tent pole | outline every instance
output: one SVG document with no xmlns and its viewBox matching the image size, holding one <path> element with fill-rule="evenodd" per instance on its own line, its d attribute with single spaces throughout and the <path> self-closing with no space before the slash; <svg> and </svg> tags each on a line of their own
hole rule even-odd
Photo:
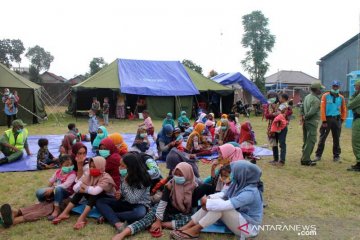
<svg viewBox="0 0 360 240">
<path fill-rule="evenodd" d="M 222 113 L 222 96 L 220 96 L 220 113 Z"/>
</svg>

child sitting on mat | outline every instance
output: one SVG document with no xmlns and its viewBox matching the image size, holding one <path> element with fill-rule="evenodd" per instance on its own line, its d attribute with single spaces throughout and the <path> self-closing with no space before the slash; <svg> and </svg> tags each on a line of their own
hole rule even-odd
<svg viewBox="0 0 360 240">
<path fill-rule="evenodd" d="M 184 152 L 185 149 L 184 148 L 182 144 L 183 142 L 183 136 L 181 134 L 181 129 L 177 127 L 174 130 L 173 134 L 175 139 L 175 146 L 179 151 Z"/>
<path fill-rule="evenodd" d="M 134 142 L 132 146 L 136 151 L 139 150 L 139 151 L 144 153 L 145 152 L 149 149 L 150 145 L 148 138 L 147 132 L 145 127 L 144 126 L 138 128 L 136 136 Z"/>
<path fill-rule="evenodd" d="M 106 160 L 102 157 L 93 157 L 90 161 L 89 175 L 85 175 L 75 184 L 73 188 L 76 193 L 75 194 L 63 212 L 56 218 L 51 222 L 54 224 L 58 224 L 62 221 L 69 219 L 70 215 L 70 211 L 78 204 L 84 196 L 88 201 L 86 206 L 83 212 L 78 219 L 74 227 L 75 230 L 79 230 L 85 227 L 87 223 L 86 218 L 88 214 L 96 203 L 97 199 L 104 197 L 108 195 L 114 195 L 115 191 L 115 183 L 111 176 L 107 173 L 105 171 Z"/>
<path fill-rule="evenodd" d="M 56 168 L 58 167 L 58 159 L 57 159 L 49 152 L 48 147 L 48 143 L 49 145 L 48 139 L 44 138 L 40 138 L 38 141 L 38 146 L 40 147 L 38 151 L 37 158 L 37 169 L 40 170 Z"/>
<path fill-rule="evenodd" d="M 49 180 L 49 186 L 45 188 L 41 188 L 36 191 L 36 196 L 39 202 L 50 201 L 54 200 L 54 209 L 52 213 L 48 218 L 48 220 L 52 220 L 58 216 L 60 212 L 60 205 L 63 201 L 65 199 L 72 195 L 73 191 L 73 187 L 76 177 L 76 172 L 73 170 L 74 166 L 70 155 L 63 155 L 60 159 L 61 169 L 58 169 Z"/>
</svg>

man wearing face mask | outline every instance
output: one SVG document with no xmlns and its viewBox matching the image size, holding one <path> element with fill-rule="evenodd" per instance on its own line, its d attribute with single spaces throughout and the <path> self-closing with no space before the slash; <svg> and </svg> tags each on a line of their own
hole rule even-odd
<svg viewBox="0 0 360 240">
<path fill-rule="evenodd" d="M 23 154 L 23 149 L 25 149 L 27 155 L 31 155 L 28 144 L 27 140 L 28 134 L 28 130 L 24 127 L 25 125 L 22 120 L 18 119 L 13 121 L 11 129 L 5 131 L 4 135 L 0 139 L 0 151 L 6 156 L 0 159 L 0 164 L 8 163 L 16 161 L 22 158 Z"/>
<path fill-rule="evenodd" d="M 308 166 L 312 166 L 316 165 L 316 162 L 311 160 L 311 155 L 313 151 L 316 142 L 317 132 L 318 125 L 320 117 L 320 101 L 319 97 L 321 94 L 321 89 L 324 89 L 324 86 L 319 82 L 313 82 L 311 85 L 311 93 L 306 96 L 304 100 L 303 104 L 300 110 L 301 111 L 301 115 L 303 126 L 303 145 L 302 150 L 301 165 Z"/>
<path fill-rule="evenodd" d="M 320 138 L 314 161 L 320 161 L 323 153 L 326 139 L 331 130 L 332 133 L 333 141 L 333 162 L 340 162 L 340 156 L 341 150 L 339 140 L 341 132 L 341 127 L 344 120 L 345 122 L 347 109 L 346 106 L 345 99 L 340 93 L 339 95 L 340 81 L 333 81 L 331 90 L 323 95 L 321 99 L 321 104 L 320 108 L 321 118 L 322 124 L 320 128 Z"/>
</svg>

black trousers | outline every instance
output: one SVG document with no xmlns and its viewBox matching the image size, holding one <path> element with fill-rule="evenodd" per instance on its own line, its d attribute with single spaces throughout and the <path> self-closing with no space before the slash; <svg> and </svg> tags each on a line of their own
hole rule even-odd
<svg viewBox="0 0 360 240">
<path fill-rule="evenodd" d="M 10 128 L 12 123 L 12 121 L 17 119 L 17 115 L 15 114 L 13 115 L 6 115 L 7 117 L 7 124 L 8 128 Z"/>
<path fill-rule="evenodd" d="M 75 205 L 76 205 L 81 201 L 82 197 L 84 197 L 86 198 L 88 202 L 87 201 L 87 206 L 91 207 L 91 208 L 95 206 L 97 199 L 107 197 L 107 195 L 103 192 L 97 195 L 92 195 L 85 193 L 77 193 L 72 197 L 71 202 L 72 203 Z"/>
<path fill-rule="evenodd" d="M 327 128 L 325 128 L 321 126 L 320 129 L 320 137 L 317 150 L 316 151 L 316 155 L 317 157 L 321 157 L 323 153 L 325 145 L 325 142 L 330 132 L 331 131 L 333 139 L 333 157 L 339 157 L 341 153 L 341 150 L 339 141 L 341 133 L 341 125 L 342 125 L 340 116 L 336 116 L 338 117 L 326 117 L 327 121 Z"/>
<path fill-rule="evenodd" d="M 96 131 L 95 133 L 91 132 L 90 135 L 90 137 L 91 145 L 95 139 L 97 135 Z"/>
</svg>

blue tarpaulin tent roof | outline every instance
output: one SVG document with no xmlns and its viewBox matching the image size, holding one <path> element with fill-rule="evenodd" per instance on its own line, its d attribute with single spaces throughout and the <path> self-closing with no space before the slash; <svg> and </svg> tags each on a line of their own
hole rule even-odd
<svg viewBox="0 0 360 240">
<path fill-rule="evenodd" d="M 238 84 L 245 90 L 247 91 L 256 98 L 263 104 L 267 103 L 266 99 L 261 92 L 254 83 L 238 72 L 234 72 L 236 73 L 223 73 L 213 77 L 211 79 L 223 85 L 227 85 Z"/>
<path fill-rule="evenodd" d="M 190 96 L 199 94 L 199 92 L 193 83 L 183 65 L 178 61 L 157 61 L 137 60 L 119 59 L 118 61 L 119 79 L 122 93 L 142 95 L 161 96 Z"/>
</svg>

